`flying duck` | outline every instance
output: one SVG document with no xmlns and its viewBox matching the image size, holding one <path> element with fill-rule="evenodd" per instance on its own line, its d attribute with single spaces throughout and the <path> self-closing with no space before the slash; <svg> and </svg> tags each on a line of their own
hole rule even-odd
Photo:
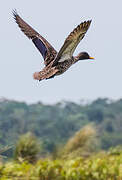
<svg viewBox="0 0 122 180">
<path fill-rule="evenodd" d="M 91 58 L 87 52 L 82 52 L 77 55 L 78 56 L 73 56 L 73 54 L 76 48 L 79 43 L 84 37 L 91 23 L 91 20 L 85 21 L 83 22 L 74 29 L 69 35 L 66 39 L 63 45 L 59 51 L 58 53 L 53 47 L 52 47 L 48 41 L 37 32 L 21 18 L 18 14 L 16 10 L 14 11 L 13 12 L 14 18 L 16 22 L 20 28 L 29 39 L 31 39 L 34 44 L 41 54 L 44 60 L 45 67 L 39 72 L 35 72 L 33 75 L 33 78 L 40 81 L 44 79 L 49 79 L 61 74 L 65 72 L 69 67 L 75 63 L 80 60 L 93 59 L 94 59 L 92 56 Z"/>
</svg>

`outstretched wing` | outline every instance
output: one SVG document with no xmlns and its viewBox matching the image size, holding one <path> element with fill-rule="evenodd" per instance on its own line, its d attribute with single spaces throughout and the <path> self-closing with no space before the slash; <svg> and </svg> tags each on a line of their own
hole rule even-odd
<svg viewBox="0 0 122 180">
<path fill-rule="evenodd" d="M 44 38 L 29 25 L 18 15 L 17 11 L 13 11 L 14 18 L 16 22 L 20 28 L 29 39 L 31 39 L 34 44 L 40 52 L 44 59 L 45 66 L 46 65 L 47 65 L 55 58 L 57 53 L 55 49 L 50 45 L 48 41 Z"/>
<path fill-rule="evenodd" d="M 57 64 L 57 62 L 59 62 L 63 61 L 67 58 L 71 58 L 76 48 L 80 41 L 84 38 L 85 34 L 87 31 L 91 23 L 91 20 L 87 21 L 86 23 L 86 21 L 77 26 L 69 35 L 66 39 L 64 43 L 56 57 L 54 61 L 53 66 Z"/>
</svg>

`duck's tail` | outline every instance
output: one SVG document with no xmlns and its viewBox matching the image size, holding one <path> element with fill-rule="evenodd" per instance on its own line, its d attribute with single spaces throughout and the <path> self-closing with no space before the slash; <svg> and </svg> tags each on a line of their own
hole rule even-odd
<svg viewBox="0 0 122 180">
<path fill-rule="evenodd" d="M 48 79 L 55 76 L 58 71 L 58 68 L 57 70 L 54 66 L 53 68 L 49 69 L 46 71 L 35 72 L 33 75 L 33 77 L 35 80 L 39 80 L 40 81 L 44 79 Z"/>
</svg>

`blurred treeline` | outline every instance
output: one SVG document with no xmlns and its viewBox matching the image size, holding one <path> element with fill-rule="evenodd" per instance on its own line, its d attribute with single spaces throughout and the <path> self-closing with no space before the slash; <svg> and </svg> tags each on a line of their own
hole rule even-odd
<svg viewBox="0 0 122 180">
<path fill-rule="evenodd" d="M 115 101 L 106 98 L 102 99 L 100 98 L 92 102 L 88 103 L 61 102 L 56 104 L 50 105 L 46 105 L 40 102 L 35 104 L 31 104 L 29 105 L 23 102 L 12 101 L 4 99 L 1 99 L 0 104 L 0 148 L 11 145 L 15 145 L 19 137 L 24 134 L 28 132 L 34 134 L 37 138 L 43 150 L 42 149 L 44 156 L 46 153 L 55 152 L 58 147 L 63 146 L 68 140 L 70 138 L 78 131 L 85 126 L 89 124 L 93 126 L 97 132 L 97 141 L 99 141 L 96 148 L 106 150 L 111 147 L 122 144 L 122 99 Z M 13 149 L 5 153 L 5 156 L 8 152 L 7 156 L 11 157 L 13 152 L 12 153 Z"/>
<path fill-rule="evenodd" d="M 111 148 L 107 151 L 105 151 L 98 149 L 97 133 L 95 127 L 92 125 L 88 125 L 76 132 L 75 135 L 70 138 L 64 146 L 59 146 L 51 153 L 46 155 L 46 157 L 42 156 L 43 145 L 42 148 L 37 138 L 31 133 L 27 133 L 21 136 L 20 137 L 15 147 L 14 156 L 13 158 L 3 163 L 3 156 L 1 156 L 0 163 L 0 179 L 3 180 L 62 180 L 122 180 L 122 146 L 118 146 Z M 7 148 L 2 148 L 0 154 L 5 150 L 6 152 Z"/>
</svg>

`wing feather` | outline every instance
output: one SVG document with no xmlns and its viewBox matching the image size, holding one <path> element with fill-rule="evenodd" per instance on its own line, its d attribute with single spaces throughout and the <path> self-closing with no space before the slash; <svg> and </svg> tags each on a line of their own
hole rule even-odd
<svg viewBox="0 0 122 180">
<path fill-rule="evenodd" d="M 87 31 L 88 30 L 91 23 L 91 20 L 83 22 L 74 29 L 69 35 L 66 39 L 64 43 L 56 57 L 53 64 L 54 66 L 58 61 L 59 63 L 62 56 L 64 60 L 66 56 L 67 57 L 71 58 L 75 50 L 79 43 L 84 37 Z"/>
<path fill-rule="evenodd" d="M 19 16 L 16 10 L 14 11 L 13 12 L 14 18 L 16 22 L 20 28 L 23 33 L 30 39 L 31 39 L 34 44 L 40 52 L 42 55 L 44 59 L 45 63 L 45 65 L 47 65 L 55 58 L 57 53 L 55 49 L 51 46 L 47 40 L 43 37 L 29 25 Z"/>
</svg>

